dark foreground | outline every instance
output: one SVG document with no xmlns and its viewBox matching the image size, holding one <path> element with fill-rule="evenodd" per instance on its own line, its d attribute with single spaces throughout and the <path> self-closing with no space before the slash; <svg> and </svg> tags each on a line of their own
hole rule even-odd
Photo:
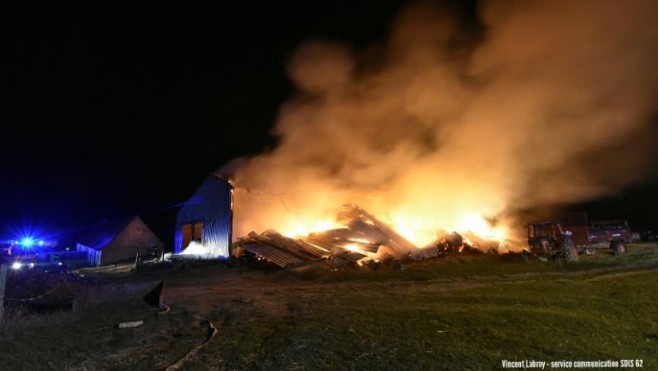
<svg viewBox="0 0 658 371">
<path fill-rule="evenodd" d="M 157 309 L 140 302 L 95 306 L 79 312 L 64 310 L 35 316 L 9 310 L 0 331 L 3 370 L 161 370 L 168 369 L 211 370 L 283 369 L 318 370 L 359 369 L 396 370 L 413 369 L 444 370 L 466 369 L 483 370 L 501 369 L 504 361 L 527 366 L 546 362 L 545 369 L 567 368 L 569 362 L 631 362 L 648 370 L 658 368 L 658 246 L 641 244 L 632 246 L 628 255 L 616 257 L 606 253 L 583 257 L 582 261 L 559 268 L 548 262 L 530 261 L 527 265 L 514 257 L 488 255 L 450 258 L 405 266 L 403 270 L 384 267 L 378 271 L 334 272 L 300 277 L 275 270 L 232 268 L 217 264 L 167 271 L 131 273 L 116 266 L 116 280 L 164 279 L 163 300 L 170 310 Z M 139 327 L 119 328 L 120 323 L 143 321 Z M 105 280 L 112 280 L 112 275 L 98 273 Z M 86 271 L 87 277 L 93 277 L 94 271 Z"/>
</svg>

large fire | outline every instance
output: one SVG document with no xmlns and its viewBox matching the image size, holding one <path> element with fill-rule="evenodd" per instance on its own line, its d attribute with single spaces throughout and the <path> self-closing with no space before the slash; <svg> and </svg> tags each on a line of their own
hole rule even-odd
<svg viewBox="0 0 658 371">
<path fill-rule="evenodd" d="M 418 247 L 424 247 L 436 241 L 439 231 L 446 231 L 458 233 L 464 235 L 471 234 L 487 240 L 499 240 L 502 246 L 508 237 L 505 226 L 493 226 L 482 216 L 475 213 L 465 215 L 457 220 L 454 226 L 440 226 L 415 217 L 413 213 L 409 215 L 401 214 L 390 215 L 390 226 L 400 235 Z M 303 237 L 328 230 L 347 227 L 335 219 L 303 220 L 296 219 L 292 220 L 287 219 L 288 224 L 275 229 L 279 230 L 283 235 L 294 238 Z M 278 223 L 272 222 L 273 226 Z"/>
<path fill-rule="evenodd" d="M 471 233 L 483 238 L 500 240 L 502 242 L 509 237 L 506 232 L 506 228 L 499 226 L 494 226 L 481 215 L 474 213 L 465 213 L 463 216 L 455 218 L 455 224 L 442 226 L 430 223 L 424 220 L 414 217 L 413 214 L 409 215 L 396 215 L 392 217 L 392 227 L 400 234 L 418 246 L 426 246 L 436 240 L 438 231 L 448 231 L 463 234 Z"/>
<path fill-rule="evenodd" d="M 427 234 L 426 241 L 419 239 L 420 235 L 410 228 L 404 236 L 393 224 L 389 225 L 355 204 L 345 204 L 340 207 L 335 219 L 335 224 L 329 221 L 321 223 L 311 221 L 306 225 L 320 228 L 315 231 L 299 228 L 300 224 L 295 224 L 290 233 L 283 229 L 283 234 L 273 228 L 260 233 L 253 231 L 241 238 L 234 244 L 237 256 L 241 256 L 245 251 L 287 269 L 310 269 L 317 264 L 322 264 L 324 268 L 336 269 L 337 266 L 353 263 L 360 265 L 387 262 L 393 264 L 409 261 L 417 261 L 468 252 L 475 253 L 498 253 L 507 248 L 503 245 L 504 239 L 491 238 L 476 234 L 472 229 L 461 233 L 453 231 L 435 229 L 431 234 L 427 226 L 420 223 L 422 232 Z M 487 227 L 486 221 L 477 219 L 475 224 L 467 223 L 467 227 Z M 483 232 L 494 232 L 489 227 Z"/>
<path fill-rule="evenodd" d="M 435 246 L 446 234 L 457 233 L 471 246 L 485 250 L 493 246 L 503 251 L 510 249 L 510 241 L 513 237 L 508 224 L 477 211 L 475 203 L 464 201 L 464 196 L 449 198 L 428 199 L 425 194 L 402 198 L 388 198 L 386 192 L 379 193 L 371 192 L 363 195 L 356 191 L 340 193 L 316 183 L 309 191 L 302 189 L 309 183 L 309 179 L 301 179 L 291 186 L 289 192 L 260 191 L 235 187 L 235 217 L 237 221 L 234 232 L 236 239 L 254 232 L 259 233 L 269 230 L 275 231 L 287 237 L 298 239 L 334 231 L 340 231 L 341 247 L 353 251 L 359 251 L 368 256 L 372 255 L 374 251 L 363 251 L 362 246 L 372 247 L 372 243 L 388 244 L 387 238 L 393 235 L 397 236 L 397 242 L 407 247 L 420 248 Z M 468 193 L 473 191 L 463 186 L 458 193 Z M 360 213 L 353 208 L 344 205 L 359 204 Z M 480 206 L 490 207 L 491 203 L 483 202 L 479 197 Z"/>
<path fill-rule="evenodd" d="M 395 20 L 387 39 L 361 51 L 340 43 L 318 40 L 301 44 L 286 66 L 298 93 L 282 106 L 273 132 L 279 141 L 273 149 L 235 165 L 229 175 L 236 185 L 234 228 L 235 238 L 272 229 L 292 238 L 335 231 L 346 249 L 376 249 L 355 239 L 377 240 L 403 252 L 410 244 L 422 249 L 454 231 L 475 246 L 485 240 L 502 242 L 520 237 L 511 222 L 514 211 L 581 201 L 617 191 L 646 175 L 643 150 L 653 145 L 644 134 L 655 120 L 655 97 L 658 92 L 658 71 L 654 65 L 658 33 L 655 22 L 656 1 L 582 1 L 572 2 L 478 2 L 478 11 L 465 21 L 461 15 L 425 2 L 407 7 Z M 341 205 L 355 203 L 381 223 L 373 230 L 364 225 L 371 217 L 340 218 Z"/>
<path fill-rule="evenodd" d="M 288 225 L 281 227 L 280 232 L 284 235 L 290 237 L 303 237 L 311 234 L 328 230 L 343 227 L 337 221 L 329 219 L 322 219 L 320 220 L 291 220 Z"/>
</svg>

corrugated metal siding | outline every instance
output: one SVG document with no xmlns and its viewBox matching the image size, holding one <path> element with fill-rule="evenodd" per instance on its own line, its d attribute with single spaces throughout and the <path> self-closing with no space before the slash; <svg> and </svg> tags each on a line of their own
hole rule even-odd
<svg viewBox="0 0 658 371">
<path fill-rule="evenodd" d="M 210 253 L 217 257 L 228 258 L 230 253 L 232 224 L 231 198 L 232 186 L 226 181 L 211 174 L 177 214 L 175 237 L 175 253 L 179 253 L 187 246 L 182 246 L 183 239 L 182 226 L 193 221 L 205 221 L 201 243 L 210 249 Z"/>
<path fill-rule="evenodd" d="M 76 251 L 86 253 L 87 257 L 87 263 L 92 266 L 100 266 L 102 252 L 93 248 L 86 246 L 82 244 L 78 243 L 77 245 L 76 243 Z"/>
<path fill-rule="evenodd" d="M 304 263 L 305 261 L 286 250 L 279 249 L 276 245 L 265 245 L 257 243 L 247 243 L 243 245 L 245 250 L 262 257 L 275 264 L 283 268 L 289 265 Z"/>
</svg>

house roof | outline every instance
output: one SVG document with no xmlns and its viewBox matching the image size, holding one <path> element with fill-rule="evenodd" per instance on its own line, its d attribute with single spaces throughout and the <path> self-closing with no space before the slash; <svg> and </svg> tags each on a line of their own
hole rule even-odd
<svg viewBox="0 0 658 371">
<path fill-rule="evenodd" d="M 79 239 L 78 237 L 77 242 L 83 245 L 99 250 L 107 245 L 122 231 L 132 222 L 140 219 L 139 216 L 130 216 L 132 217 L 127 217 L 105 220 L 98 224 L 91 226 L 81 233 Z"/>
</svg>

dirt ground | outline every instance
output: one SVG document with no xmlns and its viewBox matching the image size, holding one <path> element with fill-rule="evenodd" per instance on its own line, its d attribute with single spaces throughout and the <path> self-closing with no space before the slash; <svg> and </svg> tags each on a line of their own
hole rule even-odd
<svg viewBox="0 0 658 371">
<path fill-rule="evenodd" d="M 345 291 L 357 292 L 363 297 L 370 295 L 377 297 L 383 294 L 392 296 L 461 290 L 498 285 L 517 285 L 545 279 L 553 275 L 556 280 L 585 275 L 587 280 L 601 280 L 638 274 L 651 270 L 658 270 L 658 262 L 647 262 L 570 272 L 558 271 L 553 273 L 539 272 L 512 273 L 501 275 L 463 278 L 458 277 L 423 280 L 422 284 L 412 280 L 358 281 L 337 282 L 320 279 L 308 280 L 282 271 L 244 270 L 228 270 L 219 274 L 202 273 L 167 277 L 163 297 L 164 303 L 173 307 L 184 307 L 203 315 L 212 313 L 221 308 L 249 305 L 256 306 L 274 315 L 284 315 L 289 311 L 290 303 L 303 296 L 307 300 L 322 300 Z"/>
<path fill-rule="evenodd" d="M 6 344 L 21 349 L 41 349 L 41 353 L 68 354 L 68 358 L 54 365 L 54 369 L 80 370 L 165 369 L 175 364 L 207 339 L 214 326 L 219 334 L 204 350 L 190 357 L 183 369 L 207 369 L 206 364 L 213 364 L 212 369 L 266 369 L 281 361 L 274 355 L 264 357 L 259 352 L 265 340 L 271 346 L 283 344 L 284 351 L 288 341 L 303 347 L 313 345 L 324 332 L 305 333 L 305 329 L 325 326 L 307 319 L 332 315 L 323 308 L 354 308 L 356 312 L 378 308 L 376 303 L 395 306 L 399 297 L 419 303 L 418 309 L 412 304 L 400 306 L 423 320 L 426 311 L 436 309 L 431 303 L 453 295 L 491 287 L 521 289 L 541 282 L 592 281 L 614 280 L 654 272 L 658 267 L 658 260 L 653 258 L 658 248 L 650 248 L 651 259 L 630 259 L 619 265 L 616 258 L 603 255 L 591 257 L 591 261 L 614 262 L 610 265 L 600 264 L 588 265 L 587 256 L 578 269 L 559 269 L 547 263 L 525 264 L 512 258 L 492 257 L 459 258 L 410 264 L 402 272 L 387 266 L 376 272 L 328 272 L 312 275 L 298 275 L 279 269 L 264 269 L 241 266 L 231 266 L 223 263 L 197 264 L 171 269 L 134 270 L 131 264 L 80 270 L 75 273 L 85 285 L 147 281 L 163 281 L 162 301 L 166 308 L 166 314 L 135 299 L 136 308 L 82 312 L 51 323 L 46 329 L 37 323 L 21 328 L 5 330 L 11 341 Z M 39 343 L 40 339 L 61 337 L 60 323 L 70 323 L 70 332 L 96 345 L 93 355 L 76 347 L 50 341 Z M 378 337 L 367 331 L 377 331 L 377 327 L 366 327 L 365 333 L 352 332 L 352 318 L 327 323 L 328 328 L 346 326 L 346 330 L 337 334 L 349 342 L 357 335 L 369 339 Z M 35 357 L 30 353 L 15 352 L 7 365 L 42 365 L 46 357 Z M 404 324 L 397 324 L 396 313 L 384 310 L 377 314 L 393 325 L 403 326 L 395 331 L 404 331 Z M 118 329 L 118 323 L 143 319 L 143 325 L 133 329 Z M 409 346 L 409 339 L 396 344 L 394 333 L 380 339 L 401 346 Z M 386 352 L 382 349 L 383 365 L 390 361 Z M 342 317 L 351 315 L 350 310 L 341 310 Z M 321 360 L 311 358 L 304 361 L 312 364 Z M 24 330 L 38 332 L 39 336 L 31 336 Z M 410 338 L 420 342 L 424 338 L 420 336 Z M 340 351 L 349 352 L 351 348 L 347 346 Z M 357 357 L 355 365 L 364 360 Z M 297 351 L 284 353 L 290 356 Z"/>
</svg>

